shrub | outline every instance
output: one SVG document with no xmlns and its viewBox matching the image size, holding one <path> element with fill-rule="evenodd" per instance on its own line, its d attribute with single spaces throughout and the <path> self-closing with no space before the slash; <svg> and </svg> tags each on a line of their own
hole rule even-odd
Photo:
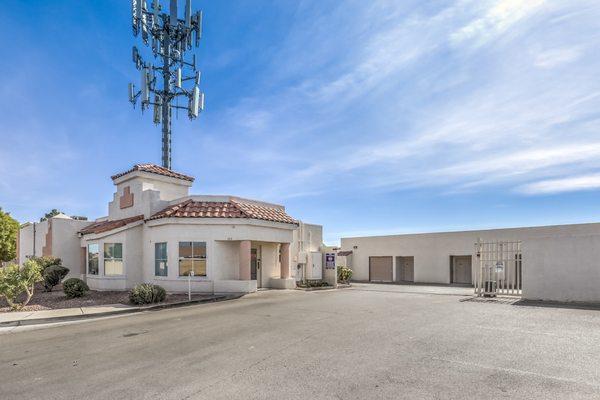
<svg viewBox="0 0 600 400">
<path fill-rule="evenodd" d="M 144 283 L 135 286 L 131 291 L 129 295 L 129 298 L 132 303 L 139 305 L 156 303 L 164 301 L 166 297 L 166 293 L 165 289 L 158 285 L 148 284 Z"/>
<path fill-rule="evenodd" d="M 88 286 L 85 282 L 80 279 L 76 278 L 71 278 L 66 280 L 63 284 L 63 290 L 67 298 L 72 298 L 81 297 L 86 294 L 89 290 Z"/>
<path fill-rule="evenodd" d="M 26 260 L 22 267 L 16 264 L 10 264 L 4 268 L 0 268 L 0 295 L 5 298 L 11 310 L 20 310 L 28 304 L 33 295 L 35 283 L 43 280 L 42 275 L 42 268 L 35 260 Z M 26 293 L 26 298 L 22 303 L 18 303 L 17 299 L 22 293 Z"/>
<path fill-rule="evenodd" d="M 39 264 L 43 271 L 52 266 L 60 266 L 62 265 L 62 261 L 60 258 L 51 256 L 43 256 L 41 257 L 31 257 L 31 259 Z"/>
<path fill-rule="evenodd" d="M 53 287 L 59 284 L 66 276 L 69 272 L 69 269 L 60 265 L 51 265 L 44 270 L 43 273 L 45 291 L 51 292 Z"/>
<path fill-rule="evenodd" d="M 348 283 L 352 277 L 353 273 L 352 269 L 343 266 L 339 266 L 338 269 L 338 281 L 342 283 Z"/>
</svg>

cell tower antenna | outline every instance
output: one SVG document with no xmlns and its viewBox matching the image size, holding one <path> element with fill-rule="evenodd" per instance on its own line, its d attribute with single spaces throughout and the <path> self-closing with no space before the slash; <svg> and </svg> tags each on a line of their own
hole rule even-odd
<svg viewBox="0 0 600 400">
<path fill-rule="evenodd" d="M 204 93 L 199 90 L 200 73 L 196 68 L 196 57 L 192 55 L 192 61 L 186 61 L 185 54 L 194 47 L 198 47 L 202 32 L 202 11 L 192 12 L 191 0 L 185 0 L 184 19 L 178 17 L 178 0 L 170 0 L 169 13 L 162 12 L 161 0 L 151 0 L 151 9 L 148 8 L 146 0 L 130 0 L 132 7 L 132 25 L 134 37 L 141 34 L 143 44 L 150 47 L 154 56 L 158 63 L 151 63 L 144 61 L 137 47 L 133 46 L 132 53 L 133 61 L 140 74 L 140 89 L 136 91 L 135 84 L 129 83 L 129 99 L 134 107 L 140 98 L 142 112 L 151 106 L 154 108 L 153 117 L 154 124 L 162 124 L 162 166 L 171 170 L 171 121 L 173 108 L 187 110 L 190 120 L 196 119 L 204 109 Z M 180 106 L 178 102 L 172 102 L 180 97 L 186 97 L 187 106 Z"/>
</svg>

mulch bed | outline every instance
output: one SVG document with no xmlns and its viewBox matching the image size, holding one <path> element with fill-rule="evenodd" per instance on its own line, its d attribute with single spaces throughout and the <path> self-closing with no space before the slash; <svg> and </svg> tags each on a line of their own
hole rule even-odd
<svg viewBox="0 0 600 400">
<path fill-rule="evenodd" d="M 84 296 L 80 298 L 67 299 L 62 290 L 62 285 L 55 286 L 52 292 L 43 292 L 43 286 L 36 286 L 33 297 L 27 306 L 19 311 L 36 311 L 53 309 L 87 307 L 114 304 L 119 304 L 133 305 L 129 300 L 129 291 L 90 291 Z M 188 294 L 168 294 L 165 303 L 172 303 L 186 301 L 188 300 Z M 10 310 L 4 298 L 0 298 L 0 312 L 9 312 Z M 206 295 L 192 295 L 192 299 L 196 299 L 204 297 Z"/>
</svg>

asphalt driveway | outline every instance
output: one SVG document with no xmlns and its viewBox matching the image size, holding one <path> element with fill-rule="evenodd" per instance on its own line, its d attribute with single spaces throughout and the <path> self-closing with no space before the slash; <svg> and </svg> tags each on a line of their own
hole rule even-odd
<svg viewBox="0 0 600 400">
<path fill-rule="evenodd" d="M 420 287 L 385 285 L 357 285 L 351 289 L 312 292 L 290 291 L 264 291 L 233 301 L 152 312 L 31 331 L 15 331 L 0 336 L 0 399 L 399 399 L 486 399 L 515 398 L 598 399 L 600 395 L 600 311 L 461 301 L 468 292 L 462 288 Z"/>
</svg>

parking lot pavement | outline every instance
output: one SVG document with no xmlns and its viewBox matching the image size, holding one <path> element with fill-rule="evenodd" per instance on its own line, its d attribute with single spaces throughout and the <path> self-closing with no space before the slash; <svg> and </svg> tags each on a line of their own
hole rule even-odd
<svg viewBox="0 0 600 400">
<path fill-rule="evenodd" d="M 353 283 L 350 289 L 353 290 L 363 290 L 387 292 L 409 293 L 422 294 L 456 295 L 457 296 L 473 296 L 474 292 L 474 288 L 472 287 L 448 285 L 432 285 L 408 284 L 362 283 Z"/>
<path fill-rule="evenodd" d="M 523 399 L 597 399 L 600 392 L 600 311 L 459 301 L 465 297 L 439 293 L 408 292 L 401 288 L 387 288 L 383 285 L 357 285 L 351 289 L 309 292 L 295 291 L 265 291 L 228 302 L 159 311 L 40 330 L 0 335 L 0 399 L 7 399 L 307 399 L 481 399 L 516 398 Z"/>
</svg>

